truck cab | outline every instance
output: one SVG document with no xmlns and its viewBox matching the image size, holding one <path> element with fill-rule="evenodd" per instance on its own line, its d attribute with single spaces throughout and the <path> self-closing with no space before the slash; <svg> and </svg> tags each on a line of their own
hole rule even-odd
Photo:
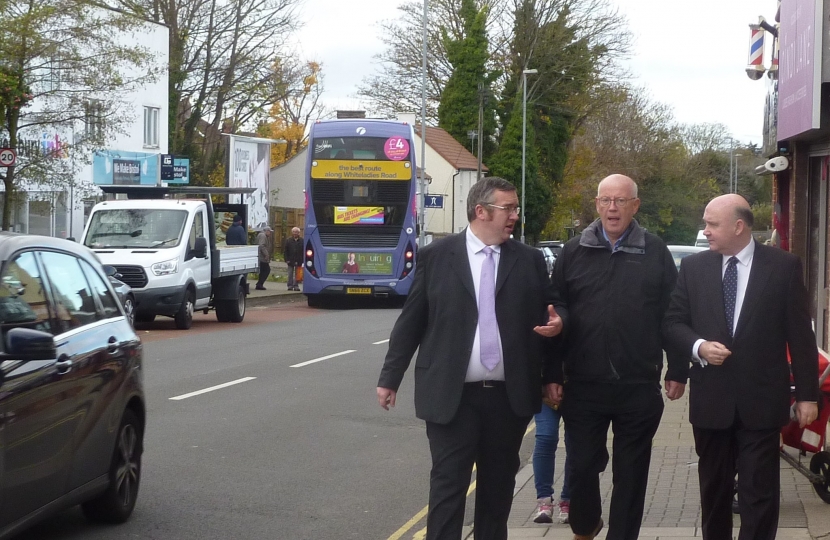
<svg viewBox="0 0 830 540">
<path fill-rule="evenodd" d="M 115 267 L 122 281 L 130 285 L 134 292 L 136 321 L 143 322 L 151 321 L 158 315 L 174 317 L 177 328 L 190 328 L 194 311 L 216 308 L 219 321 L 241 322 L 244 316 L 247 272 L 257 270 L 257 246 L 231 246 L 216 249 L 212 206 L 209 201 L 189 199 L 142 199 L 108 201 L 97 204 L 92 210 L 81 242 L 94 251 L 103 263 Z"/>
</svg>

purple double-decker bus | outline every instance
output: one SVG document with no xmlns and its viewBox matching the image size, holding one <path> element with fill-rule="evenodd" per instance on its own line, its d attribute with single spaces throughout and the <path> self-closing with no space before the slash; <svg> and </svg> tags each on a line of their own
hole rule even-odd
<svg viewBox="0 0 830 540">
<path fill-rule="evenodd" d="M 334 296 L 405 298 L 411 286 L 415 264 L 416 230 L 416 168 L 412 126 L 403 122 L 362 119 L 319 121 L 311 127 L 306 172 L 305 203 L 305 250 L 303 289 L 310 306 L 318 306 Z"/>
</svg>

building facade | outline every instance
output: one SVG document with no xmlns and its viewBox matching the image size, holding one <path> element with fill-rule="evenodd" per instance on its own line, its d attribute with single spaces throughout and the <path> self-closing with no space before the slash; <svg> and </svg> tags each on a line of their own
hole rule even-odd
<svg viewBox="0 0 830 540">
<path fill-rule="evenodd" d="M 830 0 L 782 0 L 777 14 L 779 50 L 778 73 L 771 73 L 765 116 L 764 150 L 766 158 L 785 157 L 788 164 L 784 170 L 776 171 L 773 184 L 774 222 L 779 246 L 800 256 L 803 263 L 818 346 L 828 351 L 830 343 L 830 261 L 827 256 L 830 245 L 830 194 L 827 187 L 830 174 L 830 41 Z"/>
<path fill-rule="evenodd" d="M 117 169 L 127 167 L 136 177 L 151 174 L 149 167 L 158 167 L 158 154 L 168 153 L 168 79 L 166 67 L 155 80 L 135 90 L 118 94 L 123 107 L 117 112 L 127 118 L 107 141 L 104 149 L 97 157 L 90 151 L 82 151 L 84 137 L 92 130 L 102 129 L 104 119 L 96 107 L 99 97 L 92 94 L 83 96 L 84 110 L 77 115 L 81 120 L 54 125 L 40 125 L 21 129 L 16 150 L 21 159 L 36 153 L 49 159 L 61 160 L 51 176 L 40 182 L 22 182 L 14 194 L 11 221 L 12 231 L 67 238 L 80 236 L 90 209 L 103 195 L 94 180 L 96 175 L 106 175 L 112 182 L 118 175 Z M 121 34 L 119 38 L 126 46 L 142 46 L 158 66 L 167 66 L 169 31 L 164 25 L 145 22 L 139 32 Z M 23 125 L 38 117 L 44 106 L 36 98 L 21 119 Z M 0 183 L 0 200 L 6 197 Z M 133 73 L 124 73 L 125 78 L 133 78 Z"/>
</svg>

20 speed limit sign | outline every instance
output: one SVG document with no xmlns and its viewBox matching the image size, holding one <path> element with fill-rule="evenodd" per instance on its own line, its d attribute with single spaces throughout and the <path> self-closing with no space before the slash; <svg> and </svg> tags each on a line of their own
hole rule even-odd
<svg viewBox="0 0 830 540">
<path fill-rule="evenodd" d="M 2 148 L 0 151 L 0 167 L 9 167 L 14 165 L 16 161 L 17 156 L 15 150 L 8 148 Z"/>
</svg>

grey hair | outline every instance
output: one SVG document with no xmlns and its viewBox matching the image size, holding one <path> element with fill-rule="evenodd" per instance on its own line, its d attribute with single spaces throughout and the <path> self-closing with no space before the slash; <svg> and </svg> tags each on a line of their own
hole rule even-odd
<svg viewBox="0 0 830 540">
<path fill-rule="evenodd" d="M 637 199 L 638 195 L 638 184 L 631 178 L 624 175 L 618 174 L 614 174 L 616 175 L 611 175 L 607 177 L 600 181 L 597 187 L 597 197 L 599 197 L 599 191 L 602 183 L 609 179 L 613 177 L 621 177 L 625 178 L 629 180 L 631 185 L 633 185 L 633 193 L 632 197 Z"/>
<path fill-rule="evenodd" d="M 516 187 L 511 183 L 503 178 L 495 177 L 486 177 L 481 179 L 473 185 L 468 194 L 467 201 L 467 217 L 469 222 L 474 221 L 476 216 L 475 208 L 479 205 L 484 205 L 492 203 L 495 191 L 516 192 Z"/>
</svg>

